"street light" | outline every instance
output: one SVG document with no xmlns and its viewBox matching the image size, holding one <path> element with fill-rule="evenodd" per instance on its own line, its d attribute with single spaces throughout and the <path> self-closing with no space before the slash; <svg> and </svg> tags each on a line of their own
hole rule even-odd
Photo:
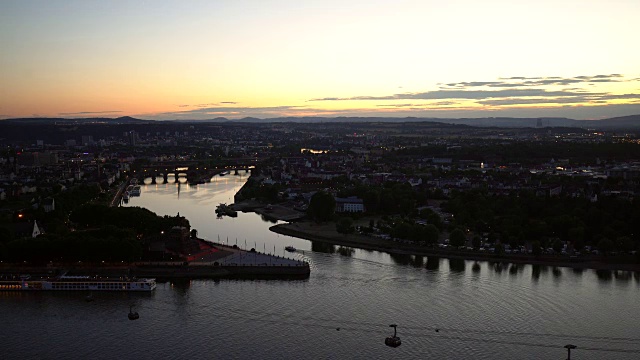
<svg viewBox="0 0 640 360">
<path fill-rule="evenodd" d="M 566 348 L 568 352 L 568 355 L 567 360 L 570 360 L 570 356 L 571 352 L 572 349 L 576 349 L 577 347 L 576 345 L 568 344 L 563 347 Z"/>
</svg>

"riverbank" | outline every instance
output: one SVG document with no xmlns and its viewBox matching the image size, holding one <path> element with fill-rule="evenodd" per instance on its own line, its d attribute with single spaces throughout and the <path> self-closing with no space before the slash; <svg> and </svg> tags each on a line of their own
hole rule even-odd
<svg viewBox="0 0 640 360">
<path fill-rule="evenodd" d="M 0 265 L 0 274 L 26 274 L 46 276 L 55 276 L 63 272 L 69 275 L 80 275 L 124 277 L 155 278 L 160 280 L 181 279 L 217 279 L 234 278 L 257 279 L 307 279 L 310 275 L 310 267 L 308 262 L 259 252 L 254 250 L 245 250 L 232 246 L 210 242 L 215 248 L 214 252 L 203 252 L 190 261 L 141 261 L 127 264 L 97 263 L 84 263 L 52 264 L 41 266 L 34 266 L 27 263 L 4 263 Z"/>
<path fill-rule="evenodd" d="M 63 267 L 14 266 L 10 265 L 0 268 L 0 274 L 26 274 L 44 276 L 53 276 L 69 269 L 73 275 L 92 276 L 98 275 L 102 276 L 121 277 L 155 278 L 159 280 L 188 279 L 272 279 L 276 280 L 305 279 L 310 276 L 310 269 L 308 264 L 303 264 L 296 266 L 274 265 L 261 265 L 247 264 L 212 266 L 214 265 L 183 265 L 177 264 L 173 265 L 154 263 L 147 263 L 130 266 L 112 267 L 85 267 L 79 268 Z"/>
<path fill-rule="evenodd" d="M 617 263 L 615 258 L 587 257 L 572 259 L 549 255 L 537 257 L 525 254 L 497 254 L 468 250 L 454 250 L 434 248 L 429 248 L 387 240 L 375 237 L 356 234 L 348 235 L 338 233 L 335 229 L 335 224 L 331 223 L 318 224 L 311 222 L 299 222 L 297 223 L 281 224 L 270 227 L 270 230 L 276 233 L 313 241 L 317 241 L 334 245 L 398 254 L 422 256 L 429 256 L 477 261 L 488 261 L 549 266 L 585 269 L 633 271 L 640 271 L 640 264 L 634 263 Z"/>
</svg>

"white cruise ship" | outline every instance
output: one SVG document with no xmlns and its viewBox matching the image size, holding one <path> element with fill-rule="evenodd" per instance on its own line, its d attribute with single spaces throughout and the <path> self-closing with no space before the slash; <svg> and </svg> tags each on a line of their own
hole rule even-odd
<svg viewBox="0 0 640 360">
<path fill-rule="evenodd" d="M 61 276 L 50 278 L 32 278 L 28 275 L 22 275 L 17 278 L 0 277 L 0 291 L 22 291 L 55 290 L 74 291 L 78 290 L 101 291 L 153 291 L 156 287 L 156 280 L 152 278 L 116 278 L 81 276 Z"/>
</svg>

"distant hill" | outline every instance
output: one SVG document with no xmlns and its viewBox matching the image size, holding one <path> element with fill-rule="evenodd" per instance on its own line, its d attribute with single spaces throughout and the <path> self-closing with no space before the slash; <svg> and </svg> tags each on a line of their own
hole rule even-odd
<svg viewBox="0 0 640 360">
<path fill-rule="evenodd" d="M 588 127 L 592 127 L 602 129 L 636 129 L 640 128 L 640 115 L 631 115 L 629 116 L 617 117 L 600 120 L 590 121 L 583 121 Z"/>
<path fill-rule="evenodd" d="M 550 118 L 546 117 L 534 118 L 521 118 L 501 117 L 479 118 L 428 118 L 406 117 L 401 118 L 395 117 L 336 117 L 332 118 L 326 117 L 288 117 L 261 119 L 250 117 L 236 120 L 232 120 L 224 118 L 218 118 L 208 121 L 215 122 L 288 122 L 311 123 L 362 122 L 431 122 L 445 124 L 449 124 L 464 125 L 476 127 L 535 128 L 539 125 L 542 127 L 569 127 L 603 129 L 640 129 L 640 115 L 627 116 L 598 120 L 578 120 L 566 118 Z"/>
<path fill-rule="evenodd" d="M 137 119 L 127 116 L 115 118 L 76 118 L 72 119 L 60 118 L 21 118 L 1 120 L 2 123 L 27 124 L 54 124 L 61 125 L 101 123 L 106 124 L 140 124 L 177 123 L 222 123 L 226 122 L 237 123 L 293 122 L 302 123 L 329 123 L 352 122 L 358 123 L 371 122 L 429 122 L 447 124 L 464 125 L 478 127 L 531 128 L 540 127 L 571 127 L 601 129 L 605 130 L 618 129 L 640 129 L 640 114 L 599 120 L 579 120 L 564 118 L 523 118 L 501 117 L 477 118 L 435 118 L 401 117 L 287 117 L 260 119 L 261 118 L 248 117 L 240 119 L 230 119 L 222 117 L 203 120 L 174 120 L 162 121 Z"/>
</svg>

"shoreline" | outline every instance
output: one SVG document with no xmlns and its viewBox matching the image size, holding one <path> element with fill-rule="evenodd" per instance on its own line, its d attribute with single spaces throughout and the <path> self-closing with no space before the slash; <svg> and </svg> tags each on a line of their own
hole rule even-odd
<svg viewBox="0 0 640 360">
<path fill-rule="evenodd" d="M 103 276 L 120 277 L 125 276 L 139 278 L 154 278 L 159 281 L 179 279 L 211 279 L 216 280 L 220 279 L 293 280 L 300 280 L 310 278 L 310 269 L 308 265 L 294 266 L 253 266 L 249 265 L 225 266 L 217 266 L 197 265 L 191 266 L 159 264 L 154 262 L 150 263 L 115 267 L 88 266 L 80 268 L 61 265 L 53 267 L 41 266 L 14 266 L 7 264 L 0 268 L 0 274 L 23 274 L 51 276 L 58 272 L 70 269 L 75 274 L 91 276 Z"/>
<path fill-rule="evenodd" d="M 71 272 L 78 275 L 153 278 L 160 280 L 181 279 L 276 279 L 283 280 L 306 279 L 310 277 L 310 266 L 307 262 L 259 252 L 207 241 L 219 251 L 199 254 L 196 259 L 176 261 L 139 261 L 128 263 L 55 263 L 39 265 L 24 263 L 0 263 L 0 275 L 8 273 L 53 276 L 62 272 Z"/>
<path fill-rule="evenodd" d="M 578 269 L 586 269 L 620 271 L 640 271 L 640 264 L 634 263 L 610 263 L 589 259 L 578 259 L 574 261 L 564 261 L 557 258 L 541 257 L 536 258 L 532 255 L 502 255 L 486 253 L 482 253 L 475 251 L 465 251 L 434 249 L 410 245 L 406 245 L 391 241 L 358 235 L 328 234 L 323 234 L 317 230 L 322 226 L 306 223 L 291 223 L 271 226 L 268 230 L 280 234 L 335 245 L 396 254 L 423 256 L 427 256 L 475 261 L 485 261 L 562 267 Z M 316 225 L 317 229 L 310 229 Z"/>
</svg>

